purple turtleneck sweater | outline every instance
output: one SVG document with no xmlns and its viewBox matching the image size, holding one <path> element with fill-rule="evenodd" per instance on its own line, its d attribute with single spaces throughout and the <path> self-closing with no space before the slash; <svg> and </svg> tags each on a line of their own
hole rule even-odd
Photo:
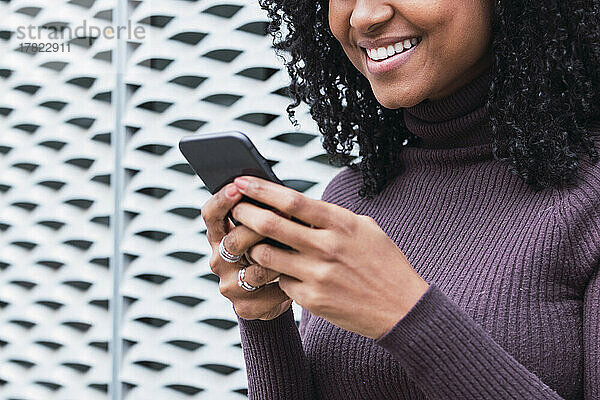
<svg viewBox="0 0 600 400">
<path fill-rule="evenodd" d="M 495 160 L 492 153 L 492 134 L 481 125 L 489 117 L 483 101 L 491 78 L 489 70 L 448 97 L 434 101 L 426 101 L 404 110 L 405 125 L 424 141 L 422 146 L 402 148 L 401 157 L 406 169 L 372 200 L 361 199 L 357 193 L 361 183 L 360 173 L 345 166 L 326 187 L 321 199 L 372 217 L 405 254 L 413 267 L 430 285 L 425 294 L 390 331 L 376 341 L 342 329 L 304 309 L 298 330 L 292 309 L 271 321 L 238 319 L 247 370 L 250 399 L 326 399 L 330 400 L 453 399 L 600 399 L 600 163 L 594 165 L 582 156 L 578 178 L 574 185 L 537 192 L 508 170 L 506 163 Z M 600 122 L 590 124 L 590 131 L 600 135 Z M 600 137 L 595 141 L 600 150 Z"/>
</svg>

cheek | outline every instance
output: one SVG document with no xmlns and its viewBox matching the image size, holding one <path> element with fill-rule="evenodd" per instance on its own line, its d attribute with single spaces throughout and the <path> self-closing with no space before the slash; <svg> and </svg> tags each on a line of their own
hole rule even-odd
<svg viewBox="0 0 600 400">
<path fill-rule="evenodd" d="M 350 27 L 349 22 L 352 11 L 352 8 L 344 5 L 340 0 L 332 0 L 329 2 L 328 17 L 329 27 L 334 37 L 344 46 L 348 43 L 349 38 L 348 38 Z"/>
<path fill-rule="evenodd" d="M 470 59 L 477 59 L 485 52 L 490 38 L 490 29 L 491 17 L 487 10 L 481 7 L 475 7 L 465 10 L 467 13 L 462 13 L 452 21 L 451 30 L 449 34 L 452 39 L 448 41 L 448 45 L 457 47 L 453 53 L 459 53 Z"/>
<path fill-rule="evenodd" d="M 459 63 L 461 62 L 455 58 L 468 59 L 476 59 L 485 50 L 490 34 L 489 30 L 491 18 L 491 12 L 487 1 L 480 1 L 460 3 L 451 1 L 436 2 L 441 6 L 430 13 L 428 20 L 424 17 L 415 23 L 421 23 L 429 38 L 428 45 L 430 51 L 434 53 L 435 58 L 447 58 Z"/>
<path fill-rule="evenodd" d="M 351 44 L 350 31 L 350 25 L 349 23 L 353 8 L 343 4 L 343 2 L 336 0 L 332 0 L 329 4 L 329 12 L 328 14 L 329 26 L 332 33 L 341 46 L 346 56 L 355 67 L 360 70 L 362 63 L 361 54 L 356 47 Z"/>
</svg>

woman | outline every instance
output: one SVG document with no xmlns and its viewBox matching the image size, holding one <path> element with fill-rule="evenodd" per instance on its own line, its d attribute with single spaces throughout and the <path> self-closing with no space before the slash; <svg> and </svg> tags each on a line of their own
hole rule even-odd
<svg viewBox="0 0 600 400">
<path fill-rule="evenodd" d="M 323 135 L 325 148 L 338 165 L 348 165 L 327 185 L 321 200 L 310 199 L 295 191 L 252 177 L 239 178 L 212 197 L 201 209 L 213 251 L 209 266 L 220 278 L 220 292 L 231 300 L 238 317 L 248 376 L 250 399 L 600 399 L 600 166 L 596 147 L 600 141 L 600 5 L 599 1 L 537 2 L 354 0 L 307 1 L 263 0 L 261 5 L 268 10 L 277 49 L 289 51 L 288 65 L 295 101 L 287 111 L 306 101 Z M 239 201 L 244 194 L 276 208 L 274 213 Z M 290 251 L 257 242 L 269 236 L 294 248 Z M 293 299 L 304 308 L 298 330 L 290 305 Z M 363 161 L 350 165 L 350 150 L 357 141 Z M 235 227 L 226 217 L 228 210 L 242 225 Z M 288 219 L 292 215 L 312 226 L 304 226 Z"/>
</svg>

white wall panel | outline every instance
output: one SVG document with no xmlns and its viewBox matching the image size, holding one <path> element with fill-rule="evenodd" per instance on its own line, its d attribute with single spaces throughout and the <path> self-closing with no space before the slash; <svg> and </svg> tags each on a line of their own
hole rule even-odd
<svg viewBox="0 0 600 400">
<path fill-rule="evenodd" d="M 40 26 L 50 22 L 63 22 L 73 27 L 85 20 L 101 25 L 108 22 L 94 17 L 99 11 L 112 8 L 112 2 L 99 1 L 90 6 L 57 1 L 52 5 L 45 1 L 1 1 L 0 9 L 0 131 L 0 252 L 0 399 L 107 399 L 111 373 L 111 357 L 108 350 L 111 328 L 109 306 L 111 291 L 111 275 L 109 264 L 112 248 L 109 218 L 113 211 L 110 177 L 113 165 L 113 151 L 107 142 L 114 124 L 113 109 L 105 94 L 114 87 L 114 74 L 108 61 L 93 57 L 111 48 L 111 41 L 99 39 L 90 47 L 72 43 L 70 52 L 28 54 L 18 51 L 21 42 L 40 42 L 35 40 L 19 39 L 16 34 L 18 26 Z"/>
<path fill-rule="evenodd" d="M 265 34 L 266 15 L 254 1 L 190 0 L 127 1 L 129 23 L 145 28 L 144 39 L 128 38 L 122 74 L 127 93 L 123 104 L 115 104 L 117 40 L 100 37 L 87 46 L 71 44 L 71 52 L 24 54 L 15 50 L 22 41 L 15 36 L 19 26 L 63 22 L 70 25 L 116 26 L 115 11 L 121 0 L 0 1 L 0 399 L 103 399 L 120 397 L 124 399 L 244 399 L 247 381 L 236 318 L 229 301 L 219 294 L 217 280 L 207 265 L 211 251 L 199 209 L 211 196 L 177 149 L 178 140 L 190 134 L 240 129 L 250 137 L 281 179 L 315 199 L 338 170 L 323 162 L 320 136 L 305 107 L 298 110 L 299 129 L 290 124 L 285 109 L 290 99 L 276 93 L 288 83 L 287 73 L 271 48 L 271 37 Z M 119 270 L 113 258 L 115 231 L 111 224 L 117 195 L 123 201 L 118 205 L 124 219 L 120 250 L 123 262 Z M 112 321 L 113 277 L 120 272 L 119 299 L 123 301 L 123 315 Z M 123 192 L 114 187 L 114 154 L 120 154 L 125 177 Z M 115 320 L 122 346 L 120 355 L 108 351 Z M 110 391 L 113 355 L 117 361 L 121 391 Z M 124 133 L 124 152 L 116 152 L 116 136 Z M 122 115 L 122 129 L 115 130 L 115 115 Z"/>
</svg>

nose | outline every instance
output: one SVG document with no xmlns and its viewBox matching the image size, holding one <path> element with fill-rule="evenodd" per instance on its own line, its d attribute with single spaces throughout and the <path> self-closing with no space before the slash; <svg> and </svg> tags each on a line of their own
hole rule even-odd
<svg viewBox="0 0 600 400">
<path fill-rule="evenodd" d="M 359 32 L 368 33 L 375 31 L 393 17 L 393 8 L 384 2 L 376 0 L 357 0 L 350 18 L 350 26 L 358 30 Z"/>
</svg>

